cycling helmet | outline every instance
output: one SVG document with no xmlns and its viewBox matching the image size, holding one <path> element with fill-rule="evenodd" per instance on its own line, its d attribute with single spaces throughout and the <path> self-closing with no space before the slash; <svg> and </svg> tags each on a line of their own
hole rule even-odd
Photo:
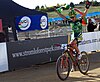
<svg viewBox="0 0 100 82">
<path fill-rule="evenodd" d="M 72 8 L 74 8 L 74 3 L 72 1 L 70 4 L 71 9 Z"/>
<path fill-rule="evenodd" d="M 73 9 L 71 10 L 70 11 L 68 14 L 70 18 L 73 17 L 77 16 L 76 15 L 76 13 Z"/>
<path fill-rule="evenodd" d="M 76 13 L 73 8 L 74 8 L 74 3 L 72 2 L 71 1 L 70 6 L 71 10 L 70 10 L 69 14 L 68 14 L 70 18 L 73 17 L 77 16 L 76 15 Z"/>
</svg>

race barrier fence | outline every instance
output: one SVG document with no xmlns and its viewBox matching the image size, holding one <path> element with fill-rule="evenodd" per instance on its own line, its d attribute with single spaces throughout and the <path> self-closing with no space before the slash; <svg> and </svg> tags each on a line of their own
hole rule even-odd
<svg viewBox="0 0 100 82">
<path fill-rule="evenodd" d="M 60 36 L 58 37 L 54 37 L 42 39 L 27 40 L 23 41 L 9 42 L 4 43 L 0 43 L 0 72 L 10 71 L 11 70 L 18 69 L 31 66 L 35 64 L 48 63 L 46 62 L 56 61 L 57 57 L 61 55 L 62 51 L 62 50 L 59 46 L 57 47 L 54 46 L 54 44 L 66 44 L 68 39 L 68 37 L 66 36 Z M 96 31 L 98 32 L 93 32 L 83 33 L 83 39 L 81 43 L 80 42 L 79 47 L 80 51 L 84 51 L 89 52 L 93 51 L 100 50 L 100 31 Z"/>
<path fill-rule="evenodd" d="M 67 43 L 67 36 L 61 36 L 59 37 L 55 37 L 42 39 L 26 40 L 22 41 L 10 42 L 4 43 L 0 43 L 0 53 L 1 51 L 0 56 L 0 72 L 9 71 L 16 69 L 24 68 L 27 67 L 37 64 L 45 63 L 53 61 L 55 61 L 62 52 L 62 51 L 59 46 L 56 46 L 55 48 L 54 44 L 58 44 L 58 43 L 60 44 Z"/>
<path fill-rule="evenodd" d="M 83 33 L 83 39 L 81 43 L 80 42 L 79 47 L 80 51 L 84 51 L 89 52 L 93 51 L 100 50 L 100 31 L 96 31 L 98 32 L 93 32 Z"/>
</svg>

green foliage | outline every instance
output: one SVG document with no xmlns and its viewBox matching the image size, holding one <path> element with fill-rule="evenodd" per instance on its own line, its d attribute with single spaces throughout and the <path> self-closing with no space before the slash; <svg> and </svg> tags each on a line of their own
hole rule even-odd
<svg viewBox="0 0 100 82">
<path fill-rule="evenodd" d="M 93 6 L 100 6 L 100 3 L 96 1 L 94 1 L 93 4 Z"/>
</svg>

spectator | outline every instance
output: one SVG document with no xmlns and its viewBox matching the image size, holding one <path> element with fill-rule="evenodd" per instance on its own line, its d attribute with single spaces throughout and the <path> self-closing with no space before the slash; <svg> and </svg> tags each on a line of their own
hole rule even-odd
<svg viewBox="0 0 100 82">
<path fill-rule="evenodd" d="M 89 32 L 94 32 L 94 29 L 97 28 L 97 24 L 93 23 L 91 19 L 91 18 L 88 19 L 87 30 Z"/>
<path fill-rule="evenodd" d="M 0 42 L 5 42 L 6 40 L 5 41 L 5 36 L 4 32 L 0 32 Z"/>
</svg>

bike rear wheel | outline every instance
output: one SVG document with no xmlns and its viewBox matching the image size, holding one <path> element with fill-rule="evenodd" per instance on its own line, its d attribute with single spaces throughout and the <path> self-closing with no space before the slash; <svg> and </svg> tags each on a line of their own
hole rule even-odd
<svg viewBox="0 0 100 82">
<path fill-rule="evenodd" d="M 64 81 L 65 80 L 68 78 L 70 71 L 70 63 L 68 57 L 65 55 L 61 55 L 57 60 L 56 64 L 56 68 L 57 74 L 60 79 Z M 68 54 L 67 52 L 66 54 Z"/>
<path fill-rule="evenodd" d="M 89 65 L 90 65 L 87 53 L 83 51 L 82 53 L 81 51 L 82 58 L 78 61 L 78 65 L 79 71 L 83 74 L 87 74 L 87 73 L 89 69 Z"/>
</svg>

